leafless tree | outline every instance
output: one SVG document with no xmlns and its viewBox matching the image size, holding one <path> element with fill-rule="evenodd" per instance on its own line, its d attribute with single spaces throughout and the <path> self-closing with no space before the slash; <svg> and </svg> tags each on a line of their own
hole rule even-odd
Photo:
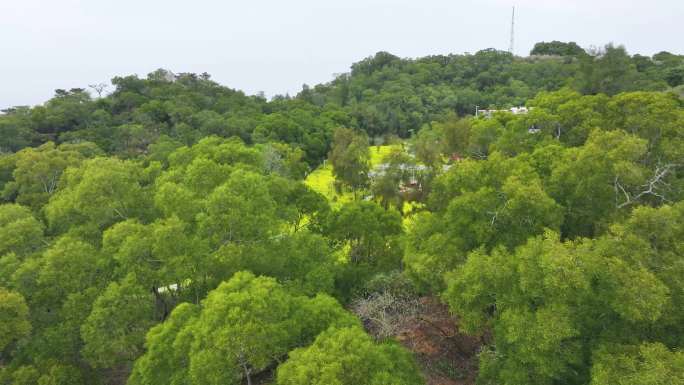
<svg viewBox="0 0 684 385">
<path fill-rule="evenodd" d="M 352 305 L 353 312 L 359 316 L 366 326 L 366 327 L 376 338 L 381 339 L 396 335 L 403 329 L 407 328 L 409 325 L 419 319 L 420 315 L 423 311 L 423 305 L 417 297 L 399 296 L 387 291 L 379 293 L 375 293 L 365 297 L 356 300 Z"/>
<path fill-rule="evenodd" d="M 98 94 L 98 98 L 100 98 L 102 97 L 102 93 L 109 87 L 109 85 L 105 83 L 100 83 L 98 84 L 92 84 L 88 86 L 88 87 L 92 89 Z"/>
</svg>

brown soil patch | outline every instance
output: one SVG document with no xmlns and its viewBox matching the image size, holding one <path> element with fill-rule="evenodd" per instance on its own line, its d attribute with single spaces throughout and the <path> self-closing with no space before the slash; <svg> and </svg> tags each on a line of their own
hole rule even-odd
<svg viewBox="0 0 684 385">
<path fill-rule="evenodd" d="M 478 361 L 477 357 L 481 344 L 478 338 L 465 335 L 459 332 L 457 319 L 450 314 L 446 306 L 433 297 L 422 297 L 421 302 L 424 306 L 424 312 L 413 322 L 404 327 L 395 338 L 406 347 L 415 353 L 425 375 L 428 385 L 467 385 L 474 384 L 477 376 Z"/>
</svg>

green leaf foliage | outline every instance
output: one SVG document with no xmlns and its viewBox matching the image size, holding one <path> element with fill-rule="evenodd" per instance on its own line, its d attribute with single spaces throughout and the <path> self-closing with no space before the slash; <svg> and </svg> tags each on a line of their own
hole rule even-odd
<svg viewBox="0 0 684 385">
<path fill-rule="evenodd" d="M 358 326 L 343 328 L 331 328 L 320 334 L 311 346 L 294 350 L 290 352 L 288 360 L 278 367 L 277 374 L 277 385 L 321 385 L 325 384 L 344 385 L 360 384 L 377 385 L 383 384 L 412 385 L 424 384 L 424 380 L 418 372 L 412 356 L 404 349 L 395 343 L 377 343 L 360 328 Z"/>
<path fill-rule="evenodd" d="M 343 309 L 335 300 L 321 293 L 314 298 L 294 295 L 272 278 L 255 276 L 247 272 L 239 272 L 210 293 L 199 307 L 188 304 L 179 305 L 165 322 L 155 327 L 148 333 L 146 345 L 148 350 L 136 363 L 129 384 L 167 384 L 171 383 L 210 384 L 238 384 L 244 378 L 249 378 L 281 359 L 293 348 L 307 344 L 320 332 L 333 325 L 341 327 L 358 324 L 357 320 Z"/>
</svg>

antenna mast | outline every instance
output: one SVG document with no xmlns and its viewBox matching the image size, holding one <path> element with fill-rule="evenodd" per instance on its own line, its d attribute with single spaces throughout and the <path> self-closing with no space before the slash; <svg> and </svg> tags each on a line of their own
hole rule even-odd
<svg viewBox="0 0 684 385">
<path fill-rule="evenodd" d="M 515 22 L 515 6 L 513 6 L 512 11 L 511 25 L 510 38 L 510 42 L 509 51 L 512 55 L 514 52 L 514 42 Z"/>
</svg>

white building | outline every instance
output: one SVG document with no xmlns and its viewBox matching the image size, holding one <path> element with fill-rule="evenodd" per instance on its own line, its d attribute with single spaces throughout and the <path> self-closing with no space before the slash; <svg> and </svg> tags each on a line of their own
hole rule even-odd
<svg viewBox="0 0 684 385">
<path fill-rule="evenodd" d="M 512 107 L 509 109 L 499 110 L 489 109 L 485 109 L 481 110 L 476 107 L 476 117 L 483 116 L 486 118 L 491 118 L 494 113 L 503 112 L 508 112 L 515 115 L 526 114 L 532 109 L 524 106 L 520 106 L 518 107 Z"/>
</svg>

